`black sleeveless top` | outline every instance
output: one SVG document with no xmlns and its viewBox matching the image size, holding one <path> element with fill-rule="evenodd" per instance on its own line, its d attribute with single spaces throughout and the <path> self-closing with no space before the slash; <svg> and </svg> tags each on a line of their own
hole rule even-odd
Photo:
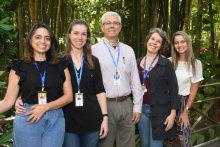
<svg viewBox="0 0 220 147">
<path fill-rule="evenodd" d="M 41 77 L 39 73 L 40 70 L 42 76 L 45 68 L 45 62 L 47 61 L 37 61 L 39 72 L 36 66 L 32 63 L 27 63 L 22 60 L 15 60 L 8 66 L 8 70 L 14 70 L 16 73 L 20 78 L 18 84 L 20 88 L 21 98 L 23 102 L 23 103 L 34 104 L 38 104 L 38 96 L 37 98 L 38 91 L 42 91 Z M 60 63 L 56 64 L 51 64 L 47 63 L 46 69 L 45 88 L 44 88 L 47 93 L 47 102 L 49 102 L 53 101 L 57 99 L 63 95 L 63 84 L 65 80 L 66 80 L 64 71 L 65 67 L 65 60 L 62 60 Z"/>
</svg>

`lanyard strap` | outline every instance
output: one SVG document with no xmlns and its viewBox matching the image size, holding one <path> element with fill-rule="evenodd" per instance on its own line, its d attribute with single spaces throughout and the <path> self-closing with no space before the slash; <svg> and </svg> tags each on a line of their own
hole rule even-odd
<svg viewBox="0 0 220 147">
<path fill-rule="evenodd" d="M 148 70 L 146 70 L 146 57 L 145 55 L 144 64 L 143 77 L 143 83 L 147 78 L 147 76 L 150 70 L 150 69 L 158 56 L 158 54 L 157 54 L 152 61 L 149 67 L 148 66 Z"/>
<path fill-rule="evenodd" d="M 38 65 L 36 61 L 34 61 L 34 63 L 41 77 L 42 89 L 43 92 L 44 90 L 45 82 L 46 72 L 47 62 L 45 62 L 45 68 L 43 74 L 43 76 L 41 73 L 39 69 Z"/>
<path fill-rule="evenodd" d="M 75 73 L 77 81 L 78 89 L 78 93 L 80 93 L 80 84 L 82 76 L 82 73 L 84 61 L 84 57 L 82 57 L 80 70 L 80 74 L 78 75 L 76 67 L 76 64 L 75 66 L 73 59 L 72 61 Z M 70 53 L 71 57 L 72 59 L 72 56 Z"/>
<path fill-rule="evenodd" d="M 120 46 L 118 46 L 118 55 L 117 62 L 116 62 L 110 49 L 104 40 L 103 38 L 103 41 L 109 52 L 111 56 L 112 60 L 113 61 L 116 68 L 116 73 L 117 75 L 117 70 L 120 56 Z"/>
</svg>

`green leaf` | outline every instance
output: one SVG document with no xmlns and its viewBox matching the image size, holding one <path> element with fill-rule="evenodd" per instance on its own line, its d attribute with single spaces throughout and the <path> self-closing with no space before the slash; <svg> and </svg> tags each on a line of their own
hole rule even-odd
<svg viewBox="0 0 220 147">
<path fill-rule="evenodd" d="M 191 136 L 191 138 L 192 144 L 195 145 L 197 141 L 198 133 L 194 134 Z"/>
<path fill-rule="evenodd" d="M 219 65 L 220 64 L 220 60 L 216 59 L 212 59 L 214 60 L 210 61 L 210 64 L 213 65 Z"/>
<path fill-rule="evenodd" d="M 197 93 L 196 96 L 196 100 L 204 100 L 204 95 L 199 93 Z"/>
<path fill-rule="evenodd" d="M 197 139 L 197 144 L 205 143 L 204 142 L 205 138 L 204 135 L 198 134 Z"/>
<path fill-rule="evenodd" d="M 12 30 L 13 28 L 13 26 L 12 25 L 0 24 L 0 28 L 6 31 Z"/>
<path fill-rule="evenodd" d="M 0 77 L 4 72 L 6 71 L 0 71 Z"/>
<path fill-rule="evenodd" d="M 200 106 L 200 104 L 199 103 L 195 103 L 194 105 L 193 103 L 193 107 L 198 109 Z"/>
<path fill-rule="evenodd" d="M 208 129 L 209 135 L 210 136 L 209 139 L 210 140 L 214 139 L 215 135 L 214 137 L 215 133 L 215 130 L 211 129 Z"/>
<path fill-rule="evenodd" d="M 207 94 L 213 94 L 215 92 L 215 88 L 214 88 L 210 86 L 204 88 L 204 92 Z"/>
<path fill-rule="evenodd" d="M 197 12 L 199 14 L 206 14 L 207 13 L 206 10 L 200 8 Z"/>
<path fill-rule="evenodd" d="M 0 21 L 0 25 L 3 24 L 7 23 L 9 21 L 10 17 L 6 17 L 1 20 Z"/>
<path fill-rule="evenodd" d="M 216 19 L 209 17 L 208 16 L 207 20 L 212 23 L 216 23 L 218 21 Z"/>
<path fill-rule="evenodd" d="M 6 85 L 6 82 L 0 82 L 0 86 L 2 86 Z"/>
<path fill-rule="evenodd" d="M 206 31 L 211 31 L 212 29 L 212 27 L 203 27 L 203 30 Z"/>
<path fill-rule="evenodd" d="M 6 142 L 11 140 L 12 138 L 12 129 L 11 129 L 3 135 L 0 139 L 0 144 L 6 143 Z"/>
</svg>

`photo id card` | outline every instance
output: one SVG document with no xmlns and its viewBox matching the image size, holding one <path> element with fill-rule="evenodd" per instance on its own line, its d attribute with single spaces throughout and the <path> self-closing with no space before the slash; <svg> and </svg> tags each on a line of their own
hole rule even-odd
<svg viewBox="0 0 220 147">
<path fill-rule="evenodd" d="M 114 80 L 113 78 L 114 85 L 120 85 L 120 76 L 121 75 L 118 74 L 114 75 Z"/>
<path fill-rule="evenodd" d="M 142 95 L 144 95 L 147 91 L 147 89 L 145 85 L 143 83 L 142 88 Z"/>
<path fill-rule="evenodd" d="M 83 93 L 75 93 L 75 106 L 80 107 L 78 106 L 83 106 Z"/>
<path fill-rule="evenodd" d="M 46 104 L 47 102 L 47 95 L 46 91 L 38 91 L 38 104 Z"/>
</svg>

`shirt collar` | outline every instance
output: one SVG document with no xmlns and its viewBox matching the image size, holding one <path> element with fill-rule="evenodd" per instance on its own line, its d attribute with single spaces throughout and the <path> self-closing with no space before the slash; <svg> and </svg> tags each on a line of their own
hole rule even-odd
<svg viewBox="0 0 220 147">
<path fill-rule="evenodd" d="M 112 43 L 107 39 L 105 37 L 103 38 L 106 43 L 110 46 L 113 47 Z M 117 47 L 119 44 L 119 38 L 116 45 Z"/>
</svg>

